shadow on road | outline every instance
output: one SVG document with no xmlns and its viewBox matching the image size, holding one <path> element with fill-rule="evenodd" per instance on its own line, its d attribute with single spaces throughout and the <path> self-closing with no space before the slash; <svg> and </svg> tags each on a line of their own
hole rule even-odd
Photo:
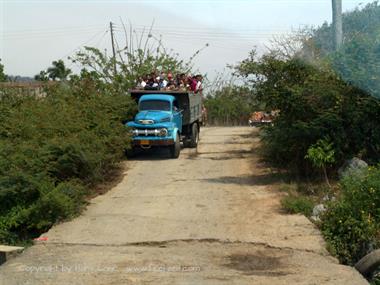
<svg viewBox="0 0 380 285">
<path fill-rule="evenodd" d="M 193 153 L 188 156 L 188 159 L 202 159 L 215 160 L 219 161 L 235 159 L 244 158 L 251 155 L 252 154 L 252 150 L 230 150 L 228 151 L 223 151 L 217 152 L 219 151 L 213 152 L 207 152 L 197 151 L 196 154 Z"/>
<path fill-rule="evenodd" d="M 284 175 L 279 173 L 269 173 L 265 174 L 256 175 L 232 176 L 224 176 L 216 178 L 212 178 L 200 179 L 200 181 L 202 181 L 210 183 L 231 184 L 244 185 L 252 186 L 257 185 L 261 186 L 266 185 L 282 182 L 284 179 Z"/>
<path fill-rule="evenodd" d="M 149 149 L 139 150 L 138 150 L 136 154 L 132 157 L 128 158 L 129 161 L 148 161 L 153 160 L 151 161 L 166 160 L 170 160 L 174 158 L 171 158 L 170 153 L 168 147 L 153 147 Z M 181 151 L 182 151 L 187 148 L 185 148 L 182 143 L 181 146 Z M 184 153 L 180 153 L 180 157 L 183 155 L 187 155 Z"/>
<path fill-rule="evenodd" d="M 163 147 L 161 148 L 153 148 L 145 150 L 138 151 L 133 157 L 128 158 L 129 161 L 146 161 L 167 160 L 171 159 L 170 154 L 168 149 Z"/>
</svg>

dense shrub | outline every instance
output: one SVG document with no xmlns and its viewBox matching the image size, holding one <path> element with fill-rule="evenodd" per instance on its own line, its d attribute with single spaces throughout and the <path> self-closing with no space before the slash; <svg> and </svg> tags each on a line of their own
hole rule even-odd
<svg viewBox="0 0 380 285">
<path fill-rule="evenodd" d="M 358 155 L 370 162 L 377 162 L 380 158 L 380 127 L 378 123 L 380 119 L 380 100 L 374 98 L 362 91 L 341 80 L 328 65 L 314 66 L 297 57 L 289 59 L 280 58 L 275 54 L 268 54 L 258 59 L 254 53 L 250 57 L 241 63 L 237 68 L 238 72 L 252 83 L 258 100 L 265 105 L 268 110 L 279 110 L 279 114 L 276 118 L 273 125 L 266 128 L 263 133 L 263 145 L 265 158 L 276 166 L 286 168 L 302 175 L 315 173 L 313 166 L 305 157 L 310 147 L 316 144 L 319 140 L 327 138 L 333 147 L 334 157 L 334 163 L 325 166 L 340 166 L 345 159 Z"/>
<path fill-rule="evenodd" d="M 323 217 L 322 230 L 325 237 L 329 244 L 332 251 L 339 257 L 340 261 L 346 264 L 353 264 L 366 254 L 369 250 L 380 247 L 380 168 L 369 168 L 368 172 L 361 176 L 356 176 L 346 177 L 341 183 L 342 187 L 342 191 L 341 195 L 336 202 L 332 202 L 329 209 Z"/>
<path fill-rule="evenodd" d="M 129 134 L 121 122 L 133 115 L 135 105 L 126 95 L 112 92 L 106 89 L 89 88 L 88 83 L 83 87 L 84 82 L 79 81 L 71 84 L 58 85 L 47 90 L 45 97 L 29 96 L 22 96 L 11 94 L 6 90 L 0 90 L 0 243 L 13 243 L 46 231 L 54 222 L 74 216 L 82 206 L 84 196 L 94 184 L 103 180 L 111 169 L 123 158 L 124 150 L 129 145 Z"/>
</svg>

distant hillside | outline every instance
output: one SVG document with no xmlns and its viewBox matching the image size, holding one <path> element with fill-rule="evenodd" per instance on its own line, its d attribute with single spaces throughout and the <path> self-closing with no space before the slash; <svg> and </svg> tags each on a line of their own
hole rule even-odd
<svg viewBox="0 0 380 285">
<path fill-rule="evenodd" d="M 313 40 L 316 47 L 320 50 L 321 54 L 328 57 L 331 61 L 334 68 L 343 79 L 365 90 L 374 96 L 380 98 L 380 7 L 377 1 L 367 5 L 363 8 L 354 10 L 343 15 L 343 22 L 344 42 L 342 48 L 336 53 L 333 48 L 333 31 L 332 26 L 326 23 L 314 31 L 314 35 Z"/>
</svg>

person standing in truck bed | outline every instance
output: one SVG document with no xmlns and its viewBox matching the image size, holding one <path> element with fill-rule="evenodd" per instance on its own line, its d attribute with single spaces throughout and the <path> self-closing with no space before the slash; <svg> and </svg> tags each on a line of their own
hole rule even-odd
<svg viewBox="0 0 380 285">
<path fill-rule="evenodd" d="M 195 78 L 197 82 L 195 92 L 198 93 L 202 93 L 203 88 L 202 87 L 202 82 L 203 78 L 202 75 L 199 74 L 195 76 Z"/>
<path fill-rule="evenodd" d="M 197 80 L 194 78 L 196 77 L 194 77 L 190 75 L 191 76 L 188 76 L 187 80 L 188 84 L 188 88 L 193 92 L 195 93 L 196 91 L 197 84 Z"/>
</svg>

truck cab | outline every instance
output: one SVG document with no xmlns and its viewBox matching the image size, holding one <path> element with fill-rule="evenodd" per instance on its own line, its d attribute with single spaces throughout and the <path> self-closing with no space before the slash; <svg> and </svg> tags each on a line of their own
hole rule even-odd
<svg viewBox="0 0 380 285">
<path fill-rule="evenodd" d="M 188 92 L 159 92 L 151 93 L 154 91 L 136 91 L 131 93 L 132 97 L 138 102 L 138 112 L 133 121 L 128 122 L 126 125 L 130 130 L 132 137 L 132 149 L 129 150 L 129 155 L 133 155 L 138 149 L 142 150 L 154 147 L 168 147 L 172 158 L 178 158 L 181 150 L 180 142 L 183 141 L 185 146 L 189 146 L 194 139 L 198 142 L 199 129 L 201 117 L 201 104 L 199 101 L 199 114 L 193 110 L 193 115 L 191 108 L 194 99 L 190 99 Z M 191 129 L 188 128 L 190 122 Z M 197 136 L 192 138 L 192 134 Z"/>
</svg>

